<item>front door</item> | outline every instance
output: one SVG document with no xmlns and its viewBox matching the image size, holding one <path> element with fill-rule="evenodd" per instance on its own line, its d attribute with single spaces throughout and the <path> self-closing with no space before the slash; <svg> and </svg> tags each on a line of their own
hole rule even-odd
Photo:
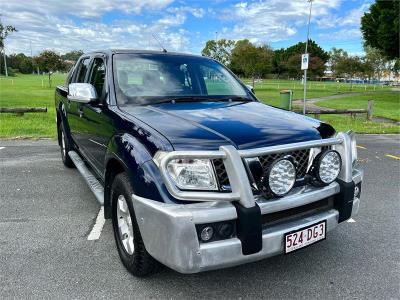
<svg viewBox="0 0 400 300">
<path fill-rule="evenodd" d="M 68 117 L 68 121 L 70 129 L 71 136 L 75 143 L 79 148 L 82 143 L 81 136 L 80 132 L 82 119 L 81 110 L 82 104 L 74 101 L 67 100 L 67 105 L 66 109 Z M 70 83 L 82 83 L 86 82 L 86 78 L 88 74 L 90 59 L 90 57 L 85 57 L 80 60 L 76 72 L 73 76 Z"/>
<path fill-rule="evenodd" d="M 110 117 L 109 118 L 110 112 L 107 107 L 106 74 L 106 62 L 104 57 L 100 56 L 101 57 L 94 57 L 90 70 L 87 82 L 94 86 L 98 96 L 98 101 L 93 103 L 83 104 L 81 107 L 82 121 L 83 121 L 80 129 L 81 133 L 83 150 L 98 174 L 101 175 L 104 167 L 104 161 L 108 143 L 114 132 Z"/>
</svg>

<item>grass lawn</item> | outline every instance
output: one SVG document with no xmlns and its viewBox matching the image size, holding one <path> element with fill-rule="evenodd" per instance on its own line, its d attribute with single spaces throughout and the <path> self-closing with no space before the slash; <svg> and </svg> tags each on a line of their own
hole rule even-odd
<svg viewBox="0 0 400 300">
<path fill-rule="evenodd" d="M 63 83 L 65 79 L 65 74 L 54 74 L 52 77 L 52 87 L 48 87 L 48 77 L 40 75 L 19 75 L 15 77 L 0 77 L 0 107 L 48 107 L 48 113 L 27 113 L 22 116 L 18 116 L 14 114 L 4 113 L 0 113 L 0 138 L 23 137 L 31 137 L 35 138 L 42 137 L 49 137 L 53 138 L 56 136 L 55 115 L 54 100 L 55 86 Z"/>
<path fill-rule="evenodd" d="M 321 115 L 321 120 L 326 122 L 333 126 L 337 132 L 347 132 L 349 129 L 357 133 L 374 133 L 379 134 L 400 133 L 400 126 L 392 123 L 386 123 L 366 121 L 366 117 L 364 116 L 357 117 L 356 119 L 352 119 L 350 116 L 340 115 Z"/>
<path fill-rule="evenodd" d="M 400 121 L 400 92 L 378 92 L 374 93 L 369 93 L 362 95 L 355 95 L 355 96 L 329 100 L 316 102 L 316 105 L 324 107 L 339 109 L 343 109 L 358 108 L 363 109 L 367 108 L 368 100 L 374 100 L 373 115 L 377 117 L 382 117 L 398 121 Z"/>
<path fill-rule="evenodd" d="M 264 103 L 280 107 L 280 91 L 283 90 L 289 89 L 293 91 L 293 99 L 303 99 L 303 86 L 300 81 L 280 80 L 262 80 L 262 82 L 255 82 L 255 92 L 257 97 Z M 350 83 L 322 82 L 308 81 L 307 90 L 307 98 L 315 98 L 340 94 L 344 93 L 361 92 L 375 92 L 389 90 L 390 88 L 386 86 L 355 84 L 351 87 Z M 242 79 L 243 82 L 251 85 L 251 81 L 248 79 Z"/>
<path fill-rule="evenodd" d="M 52 87 L 48 87 L 48 77 L 40 75 L 19 75 L 15 77 L 8 77 L 0 76 L 0 107 L 48 107 L 48 113 L 29 113 L 19 116 L 12 114 L 0 113 L 0 138 L 34 138 L 45 137 L 56 138 L 54 98 L 55 86 L 64 83 L 65 74 L 53 74 L 52 79 Z M 373 98 L 371 95 L 350 97 L 339 100 L 323 101 L 324 105 L 338 105 L 342 103 L 342 108 L 365 108 L 367 100 L 371 98 L 375 99 L 375 116 L 381 116 L 399 120 L 399 96 L 396 103 L 395 94 L 385 93 L 389 88 L 379 86 L 354 84 L 352 92 L 373 92 Z M 265 80 L 257 82 L 255 86 L 256 95 L 263 103 L 279 106 L 279 91 L 283 89 L 292 89 L 294 93 L 294 99 L 301 99 L 303 94 L 303 87 L 299 81 L 278 80 Z M 380 133 L 387 133 L 400 132 L 399 126 L 392 124 L 368 122 L 361 118 L 354 120 L 346 116 L 328 115 L 321 118 L 329 122 L 339 131 L 351 129 L 357 132 Z M 335 83 L 309 82 L 308 89 L 308 98 L 312 98 L 350 92 L 350 85 L 345 83 Z M 387 102 L 398 109 L 388 107 Z M 243 82 L 250 83 L 249 79 Z"/>
</svg>

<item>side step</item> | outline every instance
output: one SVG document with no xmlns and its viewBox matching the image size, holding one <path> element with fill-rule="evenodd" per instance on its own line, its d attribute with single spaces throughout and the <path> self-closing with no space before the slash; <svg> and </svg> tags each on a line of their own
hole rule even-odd
<svg viewBox="0 0 400 300">
<path fill-rule="evenodd" d="M 74 151 L 69 151 L 68 154 L 71 159 L 74 163 L 76 167 L 85 180 L 91 190 L 94 194 L 96 198 L 100 205 L 104 206 L 104 189 L 102 185 L 101 184 L 86 166 L 84 162 L 78 154 Z"/>
</svg>

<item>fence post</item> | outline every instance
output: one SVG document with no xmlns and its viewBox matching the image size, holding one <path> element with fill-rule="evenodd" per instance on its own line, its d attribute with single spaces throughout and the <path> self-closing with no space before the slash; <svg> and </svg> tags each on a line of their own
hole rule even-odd
<svg viewBox="0 0 400 300">
<path fill-rule="evenodd" d="M 367 116 L 367 120 L 370 120 L 368 121 L 372 120 L 373 114 L 373 112 L 374 100 L 368 100 Z"/>
</svg>

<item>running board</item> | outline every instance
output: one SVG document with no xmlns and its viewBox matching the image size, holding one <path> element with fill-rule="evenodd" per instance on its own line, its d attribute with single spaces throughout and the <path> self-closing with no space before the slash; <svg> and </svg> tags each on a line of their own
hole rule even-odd
<svg viewBox="0 0 400 300">
<path fill-rule="evenodd" d="M 71 159 L 74 163 L 76 167 L 85 180 L 91 190 L 94 194 L 96 198 L 100 205 L 104 206 L 104 189 L 100 182 L 97 179 L 92 173 L 86 166 L 84 162 L 78 154 L 74 151 L 69 151 L 68 154 Z"/>
</svg>

